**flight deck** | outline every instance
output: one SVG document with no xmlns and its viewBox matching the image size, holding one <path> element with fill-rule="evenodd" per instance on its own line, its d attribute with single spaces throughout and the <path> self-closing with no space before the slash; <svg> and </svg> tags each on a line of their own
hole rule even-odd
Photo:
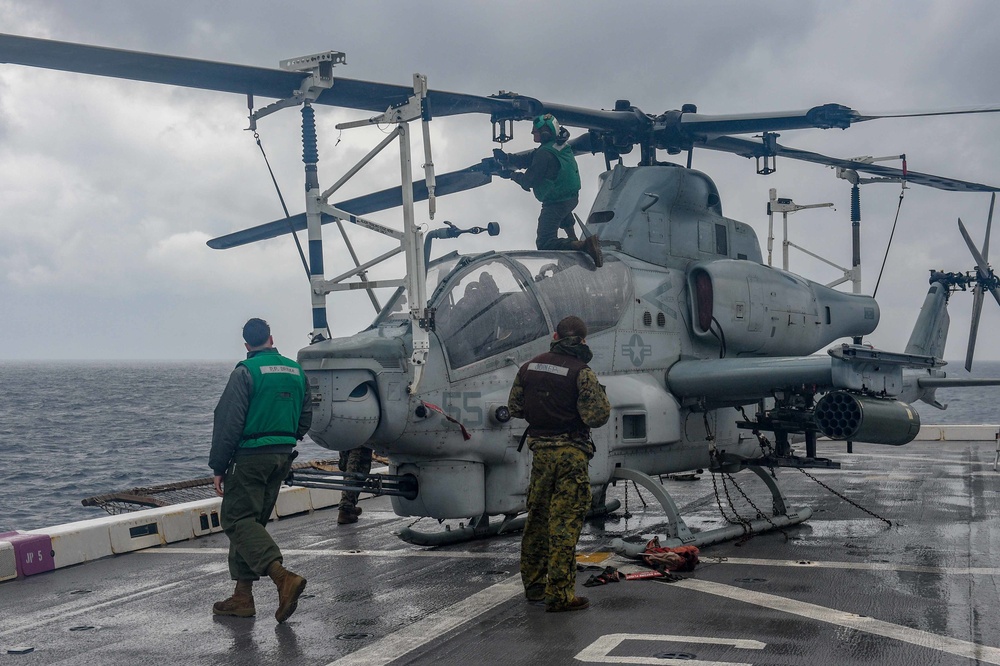
<svg viewBox="0 0 1000 666">
<path fill-rule="evenodd" d="M 580 664 L 838 664 L 1000 664 L 999 564 L 1000 530 L 996 501 L 1000 483 L 996 441 L 915 441 L 901 448 L 855 443 L 853 455 L 845 453 L 843 443 L 819 441 L 819 454 L 842 462 L 840 470 L 808 470 L 809 474 L 869 512 L 854 507 L 796 469 L 777 470 L 788 503 L 814 509 L 807 523 L 704 548 L 698 568 L 677 581 L 629 580 L 586 588 L 581 584 L 608 564 L 623 572 L 645 570 L 641 562 L 607 554 L 614 538 L 646 539 L 663 526 L 663 510 L 648 492 L 621 481 L 608 492 L 623 505 L 606 520 L 588 523 L 578 548 L 581 564 L 577 592 L 591 598 L 590 610 L 555 614 L 524 601 L 518 573 L 518 533 L 434 549 L 411 546 L 392 535 L 415 521 L 392 514 L 387 498 L 362 499 L 363 514 L 356 525 L 337 526 L 335 508 L 274 521 L 269 528 L 283 549 L 287 566 L 309 579 L 296 613 L 284 625 L 275 624 L 276 592 L 267 578 L 255 585 L 256 618 L 213 617 L 211 604 L 232 593 L 226 567 L 227 538 L 219 533 L 0 583 L 0 664 L 22 666 L 46 664 L 130 665 L 171 663 L 225 665 Z M 721 522 L 718 502 L 740 493 L 707 472 L 694 479 L 663 478 L 691 530 L 707 529 Z M 737 483 L 758 506 L 768 506 L 771 494 L 753 474 L 735 474 Z M 414 528 L 438 528 L 437 521 L 424 518 Z"/>
</svg>

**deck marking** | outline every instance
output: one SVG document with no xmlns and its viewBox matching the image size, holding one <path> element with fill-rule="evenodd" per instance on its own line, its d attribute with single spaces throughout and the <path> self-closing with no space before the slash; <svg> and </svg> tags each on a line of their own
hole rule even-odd
<svg viewBox="0 0 1000 666">
<path fill-rule="evenodd" d="M 517 553 L 513 554 L 445 551 L 411 550 L 369 550 L 353 549 L 349 550 L 331 549 L 292 549 L 282 548 L 283 555 L 306 556 L 321 555 L 335 557 L 417 557 L 445 559 L 516 559 Z M 134 552 L 145 554 L 168 554 L 193 555 L 206 554 L 215 557 L 228 554 L 228 548 L 168 548 L 153 548 Z"/>
<path fill-rule="evenodd" d="M 730 557 L 714 559 L 710 556 L 701 558 L 702 563 L 764 566 L 798 568 L 821 568 L 872 571 L 890 571 L 924 573 L 950 575 L 987 575 L 996 576 L 1000 575 L 1000 568 L 990 567 L 937 567 L 875 562 L 848 562 L 826 561 L 786 560 L 743 558 L 734 558 Z"/>
<path fill-rule="evenodd" d="M 894 563 L 766 559 L 729 557 L 721 558 L 708 556 L 701 559 L 702 564 L 804 568 L 817 568 L 868 571 L 883 571 L 925 573 L 943 575 L 981 575 L 1000 576 L 1000 567 L 939 567 L 911 565 Z M 452 551 L 402 550 L 356 550 L 282 549 L 283 554 L 305 557 L 319 555 L 330 557 L 390 557 L 394 558 L 417 557 L 445 559 L 473 559 L 514 560 L 517 554 L 491 553 L 480 553 Z M 229 554 L 227 548 L 180 548 L 168 547 L 134 551 L 138 554 L 155 555 L 195 555 L 202 554 L 216 556 Z"/>
<path fill-rule="evenodd" d="M 450 631 L 507 601 L 524 593 L 521 578 L 518 573 L 463 600 L 429 615 L 367 646 L 338 659 L 326 666 L 384 666 L 428 643 L 432 642 Z"/>
<path fill-rule="evenodd" d="M 850 457 L 855 456 L 859 458 L 891 458 L 897 460 L 905 460 L 917 462 L 969 465 L 988 466 L 992 467 L 993 461 L 984 461 L 953 458 L 934 458 L 929 456 L 919 455 L 872 453 L 852 453 L 846 458 L 840 460 L 841 463 L 847 462 L 851 462 Z M 956 453 L 964 453 L 964 451 L 956 451 Z M 995 451 L 989 451 L 988 453 L 995 453 Z M 839 452 L 828 452 L 832 454 Z"/>
<path fill-rule="evenodd" d="M 984 663 L 1000 665 L 1000 648 L 986 646 L 855 614 L 769 594 L 747 590 L 733 586 L 703 580 L 687 579 L 671 585 L 715 595 L 863 632 L 893 639 Z"/>
<path fill-rule="evenodd" d="M 183 580 L 159 585 L 111 599 L 96 603 L 85 605 L 85 607 L 69 611 L 61 610 L 58 606 L 47 609 L 51 614 L 47 617 L 30 614 L 28 620 L 15 627 L 0 631 L 0 637 L 31 629 L 36 629 L 44 625 L 54 622 L 62 622 L 69 618 L 86 613 L 90 613 L 108 606 L 125 603 L 137 599 L 169 591 L 175 588 L 187 585 L 195 580 L 208 577 L 215 577 L 227 569 L 227 565 L 220 565 L 205 573 L 192 575 Z"/>
<path fill-rule="evenodd" d="M 592 663 L 641 664 L 660 664 L 675 663 L 676 659 L 653 657 L 627 656 L 610 656 L 610 652 L 627 640 L 641 640 L 667 642 L 694 643 L 717 645 L 727 645 L 737 648 L 762 650 L 767 644 L 755 640 L 692 636 L 644 634 L 609 634 L 600 637 L 575 656 L 576 660 Z M 693 666 L 753 666 L 753 664 L 741 662 L 729 662 L 694 660 L 685 660 L 683 664 Z"/>
</svg>

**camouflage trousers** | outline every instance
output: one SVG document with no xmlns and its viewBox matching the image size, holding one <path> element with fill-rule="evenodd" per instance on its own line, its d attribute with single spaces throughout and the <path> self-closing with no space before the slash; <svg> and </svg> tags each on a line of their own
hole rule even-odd
<svg viewBox="0 0 1000 666">
<path fill-rule="evenodd" d="M 523 584 L 529 599 L 538 599 L 543 588 L 545 603 L 558 606 L 567 604 L 575 597 L 576 568 L 575 549 L 591 499 L 588 459 L 584 452 L 572 445 L 553 448 L 541 448 L 534 451 L 527 502 L 528 512 L 522 538 L 520 568 Z"/>
<path fill-rule="evenodd" d="M 345 472 L 366 474 L 370 473 L 372 462 L 372 450 L 364 447 L 359 447 L 348 451 L 342 451 L 339 459 L 338 466 L 341 471 Z M 341 500 L 339 504 L 339 508 L 352 508 L 356 507 L 359 496 L 359 491 L 348 491 L 344 490 L 341 495 Z"/>
</svg>

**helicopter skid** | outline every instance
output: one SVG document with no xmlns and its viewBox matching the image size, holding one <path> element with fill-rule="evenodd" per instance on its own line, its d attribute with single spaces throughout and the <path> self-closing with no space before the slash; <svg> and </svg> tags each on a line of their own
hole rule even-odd
<svg viewBox="0 0 1000 666">
<path fill-rule="evenodd" d="M 469 525 L 462 524 L 457 530 L 446 525 L 445 529 L 432 532 L 422 532 L 406 527 L 395 534 L 404 542 L 421 546 L 432 547 L 456 544 L 522 530 L 527 516 L 523 515 L 515 518 L 505 519 L 499 522 L 491 522 L 489 516 L 483 516 L 478 519 L 470 521 Z M 620 500 L 614 499 L 605 504 L 591 509 L 586 515 L 586 519 L 605 516 L 617 510 L 621 505 Z"/>
<path fill-rule="evenodd" d="M 837 469 L 841 469 L 841 463 L 832 460 L 828 458 L 808 457 L 792 456 L 774 456 L 745 462 L 745 466 L 757 465 L 769 467 L 808 468 Z"/>
<path fill-rule="evenodd" d="M 729 525 L 725 527 L 695 533 L 692 540 L 682 540 L 676 537 L 670 538 L 659 537 L 660 546 L 673 548 L 685 545 L 692 545 L 701 548 L 739 538 L 749 533 L 757 534 L 779 528 L 789 527 L 803 522 L 812 516 L 812 508 L 804 507 L 795 511 L 790 511 L 782 515 L 751 520 L 744 524 Z M 612 543 L 612 549 L 618 554 L 633 557 L 638 557 L 645 551 L 647 542 L 637 543 L 626 542 L 621 539 L 615 539 Z"/>
<path fill-rule="evenodd" d="M 684 545 L 693 545 L 700 548 L 740 537 L 752 533 L 760 533 L 801 523 L 812 515 L 812 508 L 806 507 L 795 510 L 789 510 L 782 491 L 774 477 L 764 468 L 749 461 L 743 461 L 743 466 L 756 474 L 771 492 L 773 514 L 713 529 L 693 533 L 684 521 L 673 499 L 662 484 L 650 476 L 637 470 L 621 467 L 615 468 L 614 477 L 634 482 L 650 491 L 662 506 L 667 518 L 667 533 L 659 536 L 660 545 L 666 547 L 676 547 Z M 629 543 L 616 538 L 612 543 L 612 549 L 617 553 L 634 557 L 645 551 L 646 543 Z"/>
<path fill-rule="evenodd" d="M 463 522 L 457 530 L 448 525 L 444 529 L 433 532 L 423 532 L 406 527 L 395 534 L 406 543 L 420 546 L 431 547 L 450 545 L 496 536 L 502 533 L 519 531 L 523 529 L 526 516 L 522 516 L 497 522 L 491 522 L 489 516 L 483 516 L 472 521 L 466 526 Z"/>
</svg>

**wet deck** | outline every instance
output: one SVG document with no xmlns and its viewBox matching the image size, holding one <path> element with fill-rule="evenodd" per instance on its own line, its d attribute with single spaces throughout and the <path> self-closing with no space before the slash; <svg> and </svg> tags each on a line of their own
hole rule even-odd
<svg viewBox="0 0 1000 666">
<path fill-rule="evenodd" d="M 283 626 L 272 619 L 276 596 L 268 580 L 258 583 L 256 619 L 214 618 L 210 604 L 232 592 L 225 565 L 226 539 L 224 534 L 116 557 L 0 584 L 0 664 L 216 664 L 567 664 L 1000 664 L 999 566 L 1000 530 L 996 502 L 1000 473 L 993 471 L 996 441 L 975 442 L 914 442 L 902 448 L 855 445 L 855 455 L 842 454 L 843 447 L 821 442 L 820 453 L 843 461 L 843 470 L 812 472 L 816 477 L 869 510 L 892 521 L 891 527 L 841 500 L 795 470 L 778 471 L 789 504 L 813 506 L 814 516 L 802 526 L 703 549 L 700 568 L 680 582 L 632 581 L 582 588 L 590 572 L 580 572 L 578 591 L 590 597 L 593 608 L 579 613 L 548 614 L 523 600 L 518 577 L 518 535 L 431 550 L 408 546 L 391 535 L 413 521 L 393 516 L 385 499 L 369 499 L 359 524 L 337 527 L 335 509 L 282 520 L 270 526 L 285 551 L 286 565 L 308 577 L 308 588 L 296 614 Z M 645 507 L 632 486 L 627 493 L 631 519 L 615 518 L 586 527 L 579 553 L 605 551 L 614 537 L 654 532 L 663 515 L 658 506 Z M 720 521 L 711 475 L 697 481 L 666 481 L 691 528 L 698 529 Z M 769 506 L 769 497 L 753 474 L 736 476 L 761 506 Z M 625 501 L 625 486 L 621 482 L 611 495 Z M 433 528 L 426 519 L 416 527 Z"/>
</svg>

